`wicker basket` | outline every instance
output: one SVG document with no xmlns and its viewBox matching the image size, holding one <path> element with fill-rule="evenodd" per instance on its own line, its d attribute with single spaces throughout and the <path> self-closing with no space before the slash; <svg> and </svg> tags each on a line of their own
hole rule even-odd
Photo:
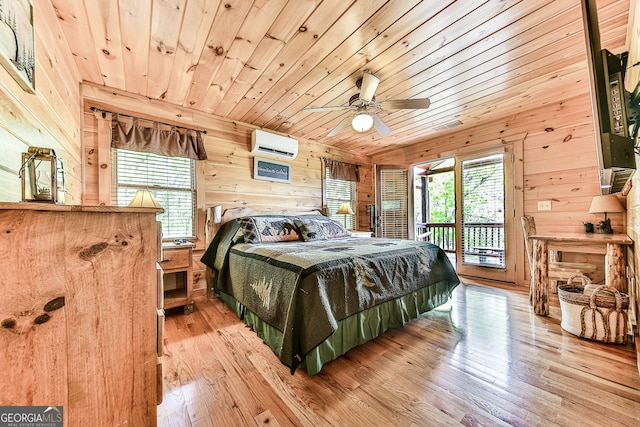
<svg viewBox="0 0 640 427">
<path fill-rule="evenodd" d="M 584 289 L 589 283 L 589 279 L 582 275 L 573 275 L 568 278 L 567 284 L 558 286 L 558 294 L 562 316 L 561 326 L 564 330 L 580 337 L 607 343 L 625 344 L 627 339 L 629 296 L 610 286 L 604 285 L 597 286 L 592 294 L 584 294 Z M 577 285 L 572 282 L 577 278 L 581 279 L 582 285 Z"/>
</svg>

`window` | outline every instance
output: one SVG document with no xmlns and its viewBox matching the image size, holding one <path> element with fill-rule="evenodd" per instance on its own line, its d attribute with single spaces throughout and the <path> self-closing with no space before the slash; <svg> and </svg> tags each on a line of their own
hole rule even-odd
<svg viewBox="0 0 640 427">
<path fill-rule="evenodd" d="M 349 202 L 351 207 L 355 212 L 356 200 L 356 182 L 330 178 L 329 167 L 325 166 L 325 198 L 328 211 L 329 217 L 341 223 L 349 230 L 355 229 L 355 215 L 348 215 L 336 214 L 342 203 Z"/>
<path fill-rule="evenodd" d="M 196 222 L 196 215 L 195 160 L 187 158 L 162 156 L 149 153 L 119 149 L 112 149 L 112 204 L 118 206 L 127 206 L 135 194 L 137 190 L 148 189 L 152 191 L 159 203 L 164 208 L 164 213 L 158 215 L 158 219 L 162 224 L 162 239 L 195 238 Z"/>
<path fill-rule="evenodd" d="M 505 246 L 505 202 L 504 179 L 504 155 L 500 153 L 462 161 L 462 259 L 463 263 L 481 265 L 487 267 L 505 268 L 504 254 Z"/>
</svg>

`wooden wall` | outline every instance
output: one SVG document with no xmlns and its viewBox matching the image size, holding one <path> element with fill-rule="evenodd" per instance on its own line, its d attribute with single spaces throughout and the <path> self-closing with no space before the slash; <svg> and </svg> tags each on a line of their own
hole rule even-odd
<svg viewBox="0 0 640 427">
<path fill-rule="evenodd" d="M 54 10 L 49 2 L 33 2 L 34 12 L 36 64 L 35 75 L 35 95 L 24 91 L 4 68 L 0 68 L 0 201 L 16 202 L 21 200 L 21 182 L 18 176 L 21 165 L 21 153 L 26 152 L 29 146 L 53 148 L 58 156 L 63 159 L 66 172 L 66 204 L 79 204 L 81 200 L 81 119 L 80 76 L 70 51 L 62 35 Z"/>
<path fill-rule="evenodd" d="M 583 231 L 583 221 L 597 222 L 600 217 L 587 213 L 593 196 L 599 194 L 596 146 L 593 137 L 593 124 L 585 69 L 585 93 L 581 95 L 568 95 L 564 101 L 554 103 L 470 129 L 453 130 L 412 146 L 402 151 L 391 151 L 375 156 L 373 160 L 375 164 L 399 163 L 409 165 L 445 156 L 459 154 L 502 145 L 506 143 L 521 144 L 521 158 L 516 158 L 515 172 L 520 176 L 514 177 L 516 198 L 515 205 L 515 233 L 511 235 L 507 244 L 516 247 L 517 283 L 522 286 L 529 286 L 529 271 L 519 219 L 524 214 L 534 216 L 539 232 Z M 624 214 L 610 215 L 614 229 L 621 232 L 624 222 Z M 537 203 L 542 200 L 552 200 L 552 211 L 537 211 Z M 590 256 L 576 255 L 573 260 L 588 260 Z M 599 263 L 603 272 L 603 260 L 596 256 L 592 261 Z"/>
<path fill-rule="evenodd" d="M 521 207 L 517 214 L 534 214 L 539 229 L 544 231 L 581 230 L 583 221 L 597 222 L 598 216 L 586 214 L 592 196 L 598 193 L 595 146 L 592 136 L 591 114 L 586 71 L 584 77 L 584 92 L 567 94 L 564 100 L 471 129 L 451 130 L 402 150 L 394 150 L 369 158 L 309 141 L 300 140 L 300 154 L 293 164 L 293 183 L 289 185 L 253 180 L 249 151 L 251 126 L 161 103 L 123 92 L 101 90 L 95 86 L 84 85 L 80 94 L 78 71 L 59 28 L 60 24 L 50 3 L 34 2 L 36 34 L 36 94 L 30 94 L 22 90 L 9 74 L 0 66 L 0 201 L 16 201 L 20 199 L 20 154 L 30 145 L 54 148 L 65 164 L 68 204 L 98 204 L 99 170 L 97 146 L 98 122 L 87 108 L 92 105 L 136 115 L 209 130 L 205 142 L 210 158 L 200 167 L 198 179 L 200 211 L 211 205 L 269 207 L 303 209 L 321 207 L 321 181 L 320 158 L 325 157 L 362 164 L 363 181 L 358 186 L 358 229 L 368 229 L 368 215 L 364 213 L 366 204 L 374 202 L 372 164 L 411 164 L 435 158 L 446 153 L 454 153 L 508 142 L 523 141 L 522 171 Z M 636 191 L 637 175 L 629 199 L 628 220 L 632 236 L 636 237 L 636 217 L 640 207 Z M 510 244 L 518 245 L 518 264 L 526 265 L 520 234 Z M 552 200 L 552 212 L 538 212 L 538 200 Z M 612 215 L 614 226 L 619 232 L 625 224 L 624 215 Z M 524 272 L 519 283 L 527 284 Z M 203 230 L 203 212 L 198 229 Z M 606 46 L 613 51 L 623 50 L 613 46 Z M 631 1 L 634 17 L 638 13 Z"/>
<path fill-rule="evenodd" d="M 626 198 L 627 216 L 627 233 L 635 242 L 634 247 L 629 247 L 627 257 L 629 268 L 629 288 L 631 299 L 631 305 L 632 321 L 635 325 L 635 337 L 638 359 L 638 367 L 640 371 L 640 338 L 638 334 L 638 323 L 640 310 L 640 252 L 637 248 L 640 237 L 640 174 L 636 171 L 631 180 L 631 188 Z M 627 36 L 627 49 L 629 53 L 628 64 L 636 64 L 640 59 L 640 6 L 637 1 L 632 0 L 630 4 L 629 25 Z M 633 92 L 634 88 L 640 83 L 640 67 L 632 67 L 627 73 L 625 84 L 626 90 Z M 636 168 L 640 167 L 640 157 L 636 154 Z"/>
<path fill-rule="evenodd" d="M 369 218 L 365 211 L 366 205 L 373 202 L 373 189 L 372 164 L 369 158 L 307 140 L 299 139 L 299 154 L 292 164 L 292 184 L 275 183 L 253 179 L 253 157 L 250 152 L 251 146 L 251 132 L 255 127 L 206 114 L 131 94 L 112 90 L 107 91 L 95 86 L 83 84 L 84 108 L 84 122 L 83 145 L 85 178 L 83 204 L 100 204 L 99 189 L 99 175 L 101 170 L 110 166 L 99 162 L 99 120 L 89 108 L 93 106 L 107 110 L 208 131 L 204 141 L 209 160 L 198 162 L 198 176 L 197 180 L 199 217 L 198 224 L 198 239 L 194 253 L 194 280 L 196 289 L 204 291 L 204 266 L 198 262 L 204 249 L 205 208 L 221 204 L 223 210 L 233 207 L 247 206 L 257 209 L 276 209 L 301 210 L 318 209 L 322 207 L 321 157 L 325 157 L 361 165 L 361 181 L 357 186 L 358 205 L 357 209 L 359 229 L 367 230 L 369 226 Z M 108 155 L 105 160 L 108 164 Z"/>
</svg>

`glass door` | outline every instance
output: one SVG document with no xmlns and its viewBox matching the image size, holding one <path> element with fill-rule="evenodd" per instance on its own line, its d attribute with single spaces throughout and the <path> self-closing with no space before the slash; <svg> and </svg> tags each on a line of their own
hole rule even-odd
<svg viewBox="0 0 640 427">
<path fill-rule="evenodd" d="M 459 177 L 456 187 L 459 209 L 456 216 L 457 242 L 457 270 L 459 274 L 511 282 L 515 280 L 514 254 L 507 245 L 513 224 L 513 201 L 512 192 L 506 190 L 506 177 L 511 176 L 513 167 L 513 158 L 511 150 L 502 150 L 465 157 L 460 157 L 456 169 Z"/>
<path fill-rule="evenodd" d="M 439 159 L 414 166 L 414 198 L 415 240 L 426 241 L 436 244 L 445 251 L 455 265 L 456 239 L 456 224 L 455 161 L 454 157 L 443 159 Z"/>
</svg>

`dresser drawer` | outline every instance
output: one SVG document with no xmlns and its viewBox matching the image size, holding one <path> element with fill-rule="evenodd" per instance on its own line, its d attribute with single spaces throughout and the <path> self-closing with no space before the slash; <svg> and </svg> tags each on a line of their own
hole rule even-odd
<svg viewBox="0 0 640 427">
<path fill-rule="evenodd" d="M 161 267 L 165 271 L 178 268 L 188 268 L 191 264 L 191 251 L 189 247 L 184 249 L 176 249 L 166 250 L 166 248 L 163 252 L 163 259 L 160 263 Z"/>
</svg>

